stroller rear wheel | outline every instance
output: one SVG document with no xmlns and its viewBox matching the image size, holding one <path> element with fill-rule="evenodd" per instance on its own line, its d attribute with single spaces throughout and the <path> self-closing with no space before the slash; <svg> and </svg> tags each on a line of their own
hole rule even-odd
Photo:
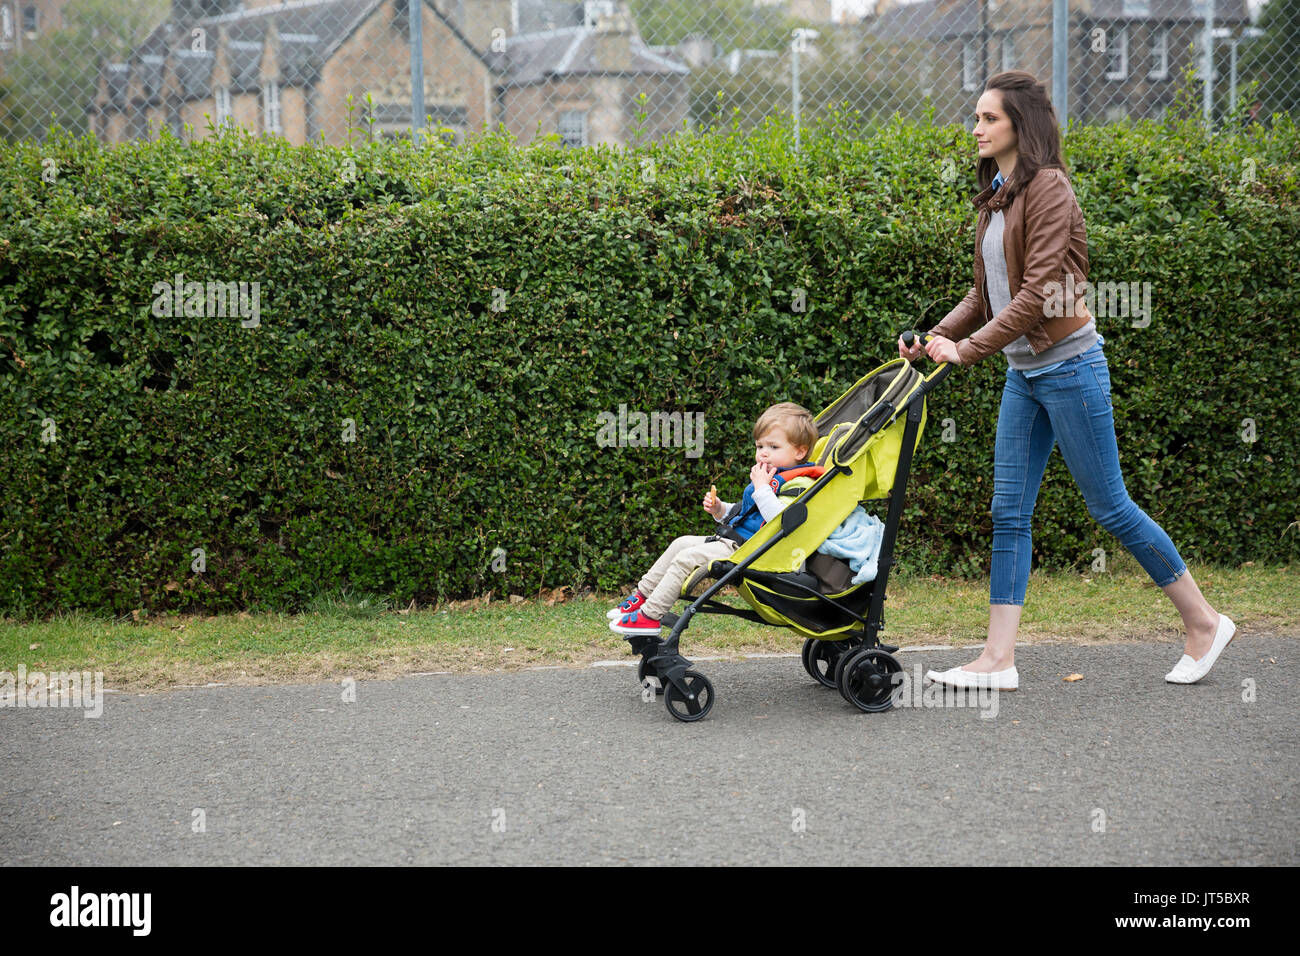
<svg viewBox="0 0 1300 956">
<path fill-rule="evenodd" d="M 838 687 L 844 699 L 864 712 L 881 712 L 893 707 L 893 691 L 899 680 L 893 675 L 902 673 L 902 666 L 891 654 L 875 648 L 853 650 L 842 663 L 839 669 Z"/>
<path fill-rule="evenodd" d="M 805 641 L 801 655 L 802 662 L 806 672 L 825 687 L 837 688 L 838 665 L 856 647 L 861 643 L 861 638 L 847 638 L 839 641 L 826 641 L 815 639 L 809 639 Z"/>
<path fill-rule="evenodd" d="M 819 679 L 817 673 L 810 659 L 810 653 L 814 645 L 819 642 L 815 639 L 809 638 L 804 641 L 801 651 L 801 662 L 807 674 L 815 679 Z"/>
<path fill-rule="evenodd" d="M 664 691 L 664 701 L 669 713 L 679 721 L 690 722 L 702 719 L 709 713 L 714 701 L 714 689 L 709 679 L 699 672 L 688 669 L 682 679 L 688 690 L 688 694 L 684 694 L 672 681 L 666 683 Z"/>
</svg>

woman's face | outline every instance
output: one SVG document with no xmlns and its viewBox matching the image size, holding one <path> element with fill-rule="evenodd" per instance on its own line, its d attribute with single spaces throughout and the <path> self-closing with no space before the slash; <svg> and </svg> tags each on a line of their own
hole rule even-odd
<svg viewBox="0 0 1300 956">
<path fill-rule="evenodd" d="M 996 90 L 986 90 L 979 98 L 976 108 L 976 124 L 972 132 L 977 141 L 979 158 L 984 159 L 994 159 L 1005 174 L 1014 164 L 1018 143 L 1018 138 L 1010 119 L 1003 110 L 1002 93 Z"/>
</svg>

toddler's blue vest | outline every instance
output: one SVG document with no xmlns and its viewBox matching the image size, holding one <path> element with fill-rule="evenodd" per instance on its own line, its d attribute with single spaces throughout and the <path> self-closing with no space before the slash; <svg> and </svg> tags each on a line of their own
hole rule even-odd
<svg viewBox="0 0 1300 956">
<path fill-rule="evenodd" d="M 732 508 L 736 516 L 726 515 L 723 523 L 729 526 L 742 540 L 746 540 L 759 530 L 763 523 L 762 515 L 753 500 L 754 486 L 751 481 L 745 489 L 738 509 Z M 770 480 L 769 484 L 774 493 L 779 494 L 781 487 L 786 480 L 786 474 L 797 469 L 809 467 L 810 463 L 805 461 L 801 464 L 777 471 Z"/>
</svg>

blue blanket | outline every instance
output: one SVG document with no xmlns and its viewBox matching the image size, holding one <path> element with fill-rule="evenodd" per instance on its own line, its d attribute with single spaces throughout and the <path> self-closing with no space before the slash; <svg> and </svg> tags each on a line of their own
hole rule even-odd
<svg viewBox="0 0 1300 956">
<path fill-rule="evenodd" d="M 869 514 L 859 505 L 817 550 L 835 557 L 846 559 L 855 573 L 851 583 L 856 584 L 872 581 L 876 578 L 880 550 L 883 539 L 884 523 L 876 517 Z"/>
</svg>

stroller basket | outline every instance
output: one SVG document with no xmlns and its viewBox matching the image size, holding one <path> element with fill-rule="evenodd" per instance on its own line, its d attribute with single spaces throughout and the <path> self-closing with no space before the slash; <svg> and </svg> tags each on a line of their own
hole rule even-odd
<svg viewBox="0 0 1300 956">
<path fill-rule="evenodd" d="M 637 679 L 657 678 L 670 714 L 683 721 L 700 720 L 713 707 L 713 685 L 678 653 L 680 636 L 696 613 L 724 613 L 791 629 L 806 637 L 802 661 L 809 674 L 824 685 L 838 687 L 847 700 L 865 711 L 889 709 L 893 678 L 902 668 L 876 637 L 883 628 L 882 607 L 908 472 L 926 420 L 925 397 L 951 369 L 944 364 L 925 377 L 903 358 L 887 362 L 862 378 L 814 418 L 819 438 L 808 458 L 825 471 L 774 519 L 766 522 L 730 556 L 696 572 L 684 585 L 681 598 L 690 602 L 680 616 L 665 615 L 663 625 L 672 629 L 666 638 L 629 637 L 634 652 L 643 655 Z M 817 550 L 862 502 L 888 501 L 888 512 L 874 580 L 854 585 L 848 563 Z M 713 599 L 727 584 L 734 585 L 748 607 L 742 610 Z M 711 578 L 714 583 L 692 600 L 695 588 Z"/>
<path fill-rule="evenodd" d="M 873 590 L 874 581 L 851 586 L 842 592 L 826 594 L 826 584 L 814 574 L 794 572 L 775 574 L 766 572 L 746 571 L 737 587 L 741 595 L 767 623 L 789 626 L 804 635 L 823 637 L 858 627 L 867 610 Z M 717 562 L 710 570 L 713 575 L 722 576 L 730 569 Z"/>
</svg>

